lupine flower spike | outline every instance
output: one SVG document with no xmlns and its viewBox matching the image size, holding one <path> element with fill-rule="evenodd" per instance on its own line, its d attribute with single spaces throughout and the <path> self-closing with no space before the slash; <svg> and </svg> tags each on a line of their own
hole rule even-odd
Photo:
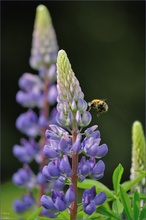
<svg viewBox="0 0 146 220">
<path fill-rule="evenodd" d="M 146 145 L 145 138 L 143 130 L 142 125 L 139 121 L 135 121 L 133 124 L 132 129 L 132 159 L 131 172 L 130 179 L 133 180 L 139 175 L 139 172 L 137 171 L 146 171 Z M 143 178 L 141 182 L 136 186 L 136 189 L 141 193 L 146 193 L 146 178 Z"/>
<path fill-rule="evenodd" d="M 14 209 L 17 213 L 21 214 L 26 211 L 31 205 L 38 204 L 40 207 L 40 201 L 35 201 L 32 194 L 33 188 L 38 187 L 39 197 L 40 197 L 46 192 L 50 189 L 48 186 L 45 176 L 42 174 L 42 170 L 46 163 L 46 159 L 43 152 L 43 147 L 46 143 L 45 132 L 48 127 L 50 123 L 56 123 L 55 117 L 57 112 L 56 107 L 50 113 L 50 105 L 54 105 L 56 101 L 57 96 L 56 79 L 56 67 L 55 63 L 57 58 L 58 46 L 54 29 L 52 23 L 50 15 L 47 9 L 44 5 L 39 5 L 36 10 L 36 15 L 33 34 L 31 54 L 29 62 L 32 68 L 38 71 L 38 75 L 33 74 L 29 73 L 25 73 L 20 77 L 19 82 L 20 91 L 17 92 L 16 98 L 17 102 L 28 109 L 25 113 L 23 113 L 17 118 L 16 123 L 16 127 L 23 133 L 27 136 L 29 140 L 22 138 L 19 145 L 14 145 L 13 149 L 13 153 L 23 164 L 23 168 L 19 169 L 12 177 L 13 182 L 18 186 L 26 188 L 28 195 L 22 195 L 21 200 L 17 199 L 15 200 L 13 205 Z M 38 164 L 38 173 L 36 176 L 28 164 L 33 161 L 34 159 Z M 54 183 L 52 187 L 61 189 L 64 185 L 64 179 L 58 178 Z M 32 108 L 38 108 L 38 114 Z M 37 138 L 38 142 L 34 139 Z"/>
<path fill-rule="evenodd" d="M 100 158 L 106 155 L 108 151 L 107 144 L 100 144 L 101 139 L 100 137 L 100 133 L 97 129 L 97 125 L 87 128 L 82 134 L 81 132 L 91 121 L 92 117 L 87 108 L 87 103 L 84 99 L 84 95 L 77 79 L 73 71 L 66 53 L 63 49 L 58 52 L 57 63 L 57 88 L 58 92 L 57 101 L 57 112 L 56 120 L 60 126 L 52 124 L 48 127 L 51 129 L 46 130 L 46 135 L 47 143 L 44 147 L 44 155 L 51 160 L 48 165 L 44 166 L 43 171 L 43 175 L 49 180 L 60 179 L 60 183 L 65 184 L 66 180 L 70 180 L 71 183 L 66 194 L 52 190 L 51 197 L 43 195 L 41 199 L 41 203 L 44 207 L 44 212 L 48 216 L 53 217 L 57 216 L 59 212 L 68 209 L 70 215 L 70 219 L 76 219 L 78 209 L 77 196 L 77 181 L 83 182 L 87 176 L 88 177 L 98 180 L 104 175 L 105 165 L 101 159 L 96 163 L 96 158 Z M 101 204 L 107 199 L 104 191 L 97 195 L 96 194 L 95 186 L 89 190 L 85 190 L 82 199 L 82 206 L 85 213 L 89 215 L 96 211 L 96 206 Z M 79 160 L 79 156 L 82 152 L 85 155 Z M 71 159 L 71 166 L 70 163 L 70 157 Z M 89 156 L 89 159 L 85 158 Z"/>
<path fill-rule="evenodd" d="M 36 15 L 34 27 L 33 36 L 32 46 L 31 53 L 30 62 L 30 66 L 34 69 L 39 70 L 44 66 L 51 66 L 49 65 L 56 62 L 56 55 L 58 51 L 58 46 L 56 38 L 56 36 L 52 23 L 51 17 L 47 8 L 43 5 L 39 5 L 36 10 Z M 48 72 L 48 76 L 51 77 L 52 73 Z"/>
</svg>

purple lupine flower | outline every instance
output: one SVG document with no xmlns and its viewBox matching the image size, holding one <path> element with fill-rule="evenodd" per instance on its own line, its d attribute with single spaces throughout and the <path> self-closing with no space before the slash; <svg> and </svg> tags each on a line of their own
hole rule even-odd
<svg viewBox="0 0 146 220">
<path fill-rule="evenodd" d="M 38 118 L 36 114 L 33 110 L 32 111 L 31 109 L 26 112 L 21 114 L 20 115 L 17 119 L 16 121 L 16 125 L 17 129 L 18 129 L 22 132 L 29 136 L 30 137 L 34 137 L 40 134 L 40 128 L 38 124 Z"/>
<path fill-rule="evenodd" d="M 47 166 L 44 166 L 42 172 L 45 177 L 49 180 L 58 179 L 60 175 L 59 165 L 60 161 L 57 157 L 55 160 L 50 162 Z"/>
<path fill-rule="evenodd" d="M 54 190 L 52 190 L 51 196 L 52 197 L 43 195 L 40 200 L 42 205 L 45 209 L 49 210 L 49 212 L 54 213 L 58 214 L 56 213 L 62 211 L 63 211 L 67 208 L 69 204 L 75 200 L 74 189 L 73 191 L 73 186 L 72 183 L 69 187 L 69 188 L 66 193 L 65 195 L 62 191 L 60 192 L 58 192 Z"/>
<path fill-rule="evenodd" d="M 46 179 L 44 175 L 43 176 L 42 172 L 39 172 L 36 177 L 36 180 L 38 184 L 42 185 L 46 183 Z"/>
<path fill-rule="evenodd" d="M 19 200 L 20 199 L 15 199 L 13 203 L 13 207 L 15 211 L 16 212 L 20 214 L 24 213 L 24 212 L 35 204 L 35 200 L 32 194 L 28 195 L 22 195 L 21 199 Z"/>
<path fill-rule="evenodd" d="M 72 203 L 75 199 L 74 188 L 72 183 L 67 191 L 66 190 L 65 199 L 66 203 L 68 204 Z"/>
<path fill-rule="evenodd" d="M 53 181 L 53 187 L 51 187 L 57 191 L 62 191 L 65 186 L 65 177 L 60 176 L 58 179 Z"/>
<path fill-rule="evenodd" d="M 50 218 L 56 218 L 58 216 L 54 213 L 52 212 L 54 211 L 51 211 L 45 208 L 43 208 L 42 213 L 42 215 Z"/>
<path fill-rule="evenodd" d="M 13 181 L 16 185 L 21 186 L 25 185 L 30 179 L 30 177 L 28 173 L 23 169 L 22 168 L 17 171 L 17 172 L 13 174 Z"/>
<path fill-rule="evenodd" d="M 49 126 L 51 124 L 57 124 L 56 117 L 57 113 L 57 109 L 55 108 L 53 108 L 50 114 L 50 116 L 48 122 Z"/>
<path fill-rule="evenodd" d="M 79 179 L 81 182 L 88 176 L 93 179 L 94 179 L 98 180 L 102 178 L 104 174 L 105 166 L 104 162 L 101 160 L 99 160 L 96 164 L 96 162 L 95 158 L 91 158 L 88 160 L 83 156 L 80 161 L 80 162 L 78 166 Z"/>
<path fill-rule="evenodd" d="M 94 179 L 98 180 L 102 178 L 104 174 L 105 166 L 104 162 L 101 160 L 99 160 L 95 165 L 91 171 L 89 175 L 89 177 L 90 175 L 92 179 Z M 89 160 L 90 161 L 92 158 L 89 159 Z"/>
<path fill-rule="evenodd" d="M 59 141 L 55 140 L 51 140 L 49 141 L 48 142 L 46 146 L 45 144 L 43 151 L 46 157 L 51 159 L 57 157 L 59 155 L 58 144 L 59 146 Z"/>
<path fill-rule="evenodd" d="M 33 138 L 29 138 L 31 139 L 29 141 L 23 138 L 20 140 L 21 144 L 22 145 L 14 145 L 13 150 L 13 154 L 23 163 L 27 163 L 31 162 L 33 158 L 37 160 L 37 154 L 41 153 L 40 152 L 40 147 L 37 143 Z M 37 162 L 39 162 L 38 160 Z"/>
<path fill-rule="evenodd" d="M 103 157 L 107 154 L 108 150 L 108 148 L 106 144 L 99 145 L 101 140 L 100 136 L 100 132 L 98 131 L 99 130 L 95 131 L 95 127 L 91 127 L 93 128 L 90 128 L 90 130 L 86 130 L 85 133 L 87 137 L 85 137 L 82 143 L 82 147 L 86 155 L 89 156 L 99 158 Z M 92 129 L 94 129 L 93 133 L 92 130 Z"/>
<path fill-rule="evenodd" d="M 51 196 L 47 196 L 43 195 L 41 198 L 41 202 L 42 206 L 43 206 L 47 209 L 54 210 L 56 210 L 56 206 L 55 208 L 52 198 L 49 197 Z"/>
<path fill-rule="evenodd" d="M 55 84 L 52 84 L 49 89 L 48 94 L 48 100 L 51 105 L 52 105 L 56 102 L 57 96 L 57 89 Z"/>
<path fill-rule="evenodd" d="M 28 73 L 25 73 L 20 77 L 19 82 L 19 87 L 23 90 L 18 91 L 16 95 L 16 99 L 18 103 L 25 107 L 29 107 L 31 108 L 35 107 L 42 108 L 45 100 L 44 99 L 44 89 L 45 89 L 43 80 L 37 75 L 32 74 Z M 50 84 L 52 85 L 48 86 L 48 101 L 51 105 L 55 104 L 57 96 L 57 89 L 55 84 Z"/>
<path fill-rule="evenodd" d="M 70 138 L 68 143 L 63 136 L 62 138 L 61 136 L 60 140 L 55 140 L 50 138 L 47 143 L 47 145 L 45 145 L 43 151 L 46 157 L 50 159 L 52 159 L 56 157 L 62 157 L 64 153 L 65 154 L 69 154 L 70 150 Z M 55 135 L 54 136 L 55 138 Z"/>
<path fill-rule="evenodd" d="M 29 73 L 24 73 L 20 78 L 18 82 L 20 88 L 25 90 L 26 91 L 30 91 L 35 87 L 33 86 L 41 88 L 43 87 L 43 85 L 42 81 L 39 76 Z"/>
<path fill-rule="evenodd" d="M 60 173 L 67 177 L 70 177 L 71 175 L 71 168 L 67 155 L 63 155 L 63 158 L 61 160 L 59 165 Z"/>
<path fill-rule="evenodd" d="M 45 177 L 49 180 L 58 179 L 61 175 L 66 178 L 71 176 L 71 169 L 69 161 L 67 155 L 63 155 L 63 157 L 64 158 L 60 159 L 56 157 L 53 161 L 49 162 L 49 164 L 43 167 L 43 168 L 42 172 Z"/>
<path fill-rule="evenodd" d="M 39 69 L 39 75 L 42 79 L 46 79 L 46 77 L 49 81 L 50 82 L 54 83 L 56 80 L 56 65 L 54 64 L 50 64 L 49 68 L 45 66 L 41 66 Z"/>
<path fill-rule="evenodd" d="M 32 194 L 30 195 L 24 195 L 22 196 L 22 200 L 23 200 L 27 208 L 28 208 L 34 205 L 35 204 L 35 200 Z"/>
<path fill-rule="evenodd" d="M 98 126 L 96 125 L 93 126 L 88 128 L 84 131 L 85 136 L 88 137 L 93 134 L 93 133 L 96 129 Z M 98 135 L 99 133 L 98 138 L 100 136 L 100 132 L 98 130 Z"/>
<path fill-rule="evenodd" d="M 41 128 L 45 128 L 48 127 L 49 123 L 47 117 L 46 119 L 45 115 L 42 114 L 44 113 L 40 113 L 39 120 L 38 118 L 38 123 Z"/>
<path fill-rule="evenodd" d="M 61 137 L 60 141 L 59 142 L 59 149 L 62 154 L 67 154 L 70 150 L 70 145 L 71 147 L 70 142 L 71 141 L 69 137 L 67 141 L 65 138 L 66 137 Z"/>
<path fill-rule="evenodd" d="M 53 124 L 50 124 L 49 127 L 51 130 L 46 130 L 46 133 L 45 134 L 48 141 L 49 138 L 57 140 L 61 138 L 62 136 L 66 139 L 68 140 L 69 138 L 69 133 L 65 130 L 57 125 Z"/>
<path fill-rule="evenodd" d="M 94 186 L 90 189 L 86 189 L 83 194 L 82 198 L 83 208 L 85 213 L 89 215 L 90 215 L 94 212 L 95 212 L 97 204 L 98 205 L 100 205 L 105 202 L 106 198 L 106 194 L 103 192 L 100 193 L 96 195 L 96 193 L 95 186 Z"/>
<path fill-rule="evenodd" d="M 46 190 L 46 192 L 49 192 L 53 189 L 58 192 L 61 191 L 63 191 L 64 188 L 66 183 L 66 178 L 62 176 L 58 177 L 60 178 L 54 180 L 53 178 L 53 180 L 49 180 L 48 183 Z M 46 181 L 47 181 L 47 180 L 45 177 Z"/>
<path fill-rule="evenodd" d="M 42 107 L 43 101 L 44 101 L 43 92 L 44 89 L 43 82 L 40 78 L 39 76 L 29 73 L 24 73 L 20 78 L 18 83 L 21 90 L 17 92 L 16 97 L 17 102 L 21 104 L 22 106 L 27 107 L 31 107 L 31 108 L 36 106 L 38 107 Z"/>
<path fill-rule="evenodd" d="M 25 212 L 27 208 L 23 200 L 22 202 L 21 200 L 15 199 L 13 203 L 13 208 L 17 214 L 18 213 L 21 214 Z"/>
<path fill-rule="evenodd" d="M 12 179 L 14 184 L 18 185 L 19 186 L 25 186 L 29 189 L 32 189 L 36 184 L 36 178 L 34 174 L 28 165 L 24 165 L 24 167 L 19 169 L 15 174 L 14 172 Z"/>
<path fill-rule="evenodd" d="M 78 134 L 75 142 L 72 146 L 72 151 L 74 152 L 78 152 L 79 153 L 81 149 L 81 136 L 82 135 Z"/>
</svg>

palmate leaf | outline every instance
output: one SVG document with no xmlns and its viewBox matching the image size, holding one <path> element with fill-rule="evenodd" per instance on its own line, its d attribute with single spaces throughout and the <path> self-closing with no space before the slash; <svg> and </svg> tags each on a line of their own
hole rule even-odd
<svg viewBox="0 0 146 220">
<path fill-rule="evenodd" d="M 77 215 L 76 220 L 97 220 L 95 219 L 99 220 L 97 219 L 101 220 L 105 220 L 106 219 L 102 217 L 101 214 L 97 213 L 94 213 L 90 215 L 87 214 L 83 211 L 81 211 L 77 213 Z"/>
<path fill-rule="evenodd" d="M 114 169 L 112 180 L 113 178 L 113 187 L 116 195 L 118 195 L 120 188 L 120 183 L 122 175 L 124 171 L 124 169 L 120 163 L 115 170 Z"/>
<path fill-rule="evenodd" d="M 98 193 L 102 191 L 104 191 L 106 194 L 108 198 L 109 199 L 113 199 L 114 197 L 113 193 L 110 189 L 100 182 L 95 180 L 89 179 L 85 179 L 82 183 L 78 182 L 78 188 L 85 189 L 89 189 L 94 186 L 96 187 L 96 192 Z"/>
<path fill-rule="evenodd" d="M 120 194 L 120 199 L 124 208 L 124 211 L 128 220 L 132 220 L 132 210 L 129 197 L 128 196 L 126 192 L 122 186 L 120 186 L 120 191 L 119 196 Z"/>
<path fill-rule="evenodd" d="M 119 199 L 117 199 L 113 202 L 112 206 L 112 210 L 119 216 L 121 213 L 122 215 L 123 210 L 123 206 L 121 202 L 120 203 Z"/>
<path fill-rule="evenodd" d="M 104 215 L 105 216 L 109 217 L 111 219 L 121 220 L 121 218 L 113 211 L 104 207 L 105 206 L 101 206 L 97 208 L 97 212 L 98 212 Z"/>
</svg>

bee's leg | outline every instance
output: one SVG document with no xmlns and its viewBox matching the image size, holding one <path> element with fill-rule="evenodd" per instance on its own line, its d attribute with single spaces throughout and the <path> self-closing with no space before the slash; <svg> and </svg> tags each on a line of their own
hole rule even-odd
<svg viewBox="0 0 146 220">
<path fill-rule="evenodd" d="M 97 117 L 99 117 L 101 113 L 101 111 L 99 109 L 97 112 Z"/>
<path fill-rule="evenodd" d="M 91 106 L 89 102 L 88 105 L 87 111 L 90 111 L 91 110 Z"/>
<path fill-rule="evenodd" d="M 91 107 L 88 107 L 90 108 L 86 111 L 90 111 L 91 109 Z"/>
</svg>

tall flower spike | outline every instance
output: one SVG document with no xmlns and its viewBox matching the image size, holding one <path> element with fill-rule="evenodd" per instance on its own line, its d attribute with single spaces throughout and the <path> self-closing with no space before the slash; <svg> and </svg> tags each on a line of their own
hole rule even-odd
<svg viewBox="0 0 146 220">
<path fill-rule="evenodd" d="M 58 93 L 57 102 L 58 100 L 57 108 L 59 113 L 58 113 L 57 117 L 58 123 L 62 126 L 66 126 L 72 129 L 74 127 L 82 127 L 86 126 L 90 123 L 91 119 L 91 115 L 87 110 L 86 112 L 87 107 L 87 103 L 84 99 L 84 95 L 82 91 L 81 90 L 79 83 L 71 67 L 71 65 L 68 58 L 66 53 L 63 49 L 58 52 L 57 63 L 57 85 Z M 80 118 L 80 120 L 76 120 L 76 118 Z M 77 123 L 75 126 L 75 121 L 77 121 Z"/>
<path fill-rule="evenodd" d="M 38 70 L 43 66 L 47 66 L 51 64 L 49 63 L 55 63 L 56 61 L 56 56 L 58 51 L 58 47 L 56 37 L 55 31 L 53 27 L 51 17 L 47 8 L 43 5 L 39 5 L 36 10 L 36 14 L 34 27 L 33 36 L 32 47 L 30 61 L 30 65 L 33 69 Z"/>
<path fill-rule="evenodd" d="M 131 172 L 130 179 L 133 180 L 139 175 L 138 170 L 146 170 L 146 146 L 144 134 L 143 130 L 142 125 L 139 121 L 135 121 L 132 126 L 132 161 Z M 142 183 L 138 184 L 137 189 L 142 193 L 146 192 L 146 180 L 145 178 L 140 182 Z"/>
</svg>

